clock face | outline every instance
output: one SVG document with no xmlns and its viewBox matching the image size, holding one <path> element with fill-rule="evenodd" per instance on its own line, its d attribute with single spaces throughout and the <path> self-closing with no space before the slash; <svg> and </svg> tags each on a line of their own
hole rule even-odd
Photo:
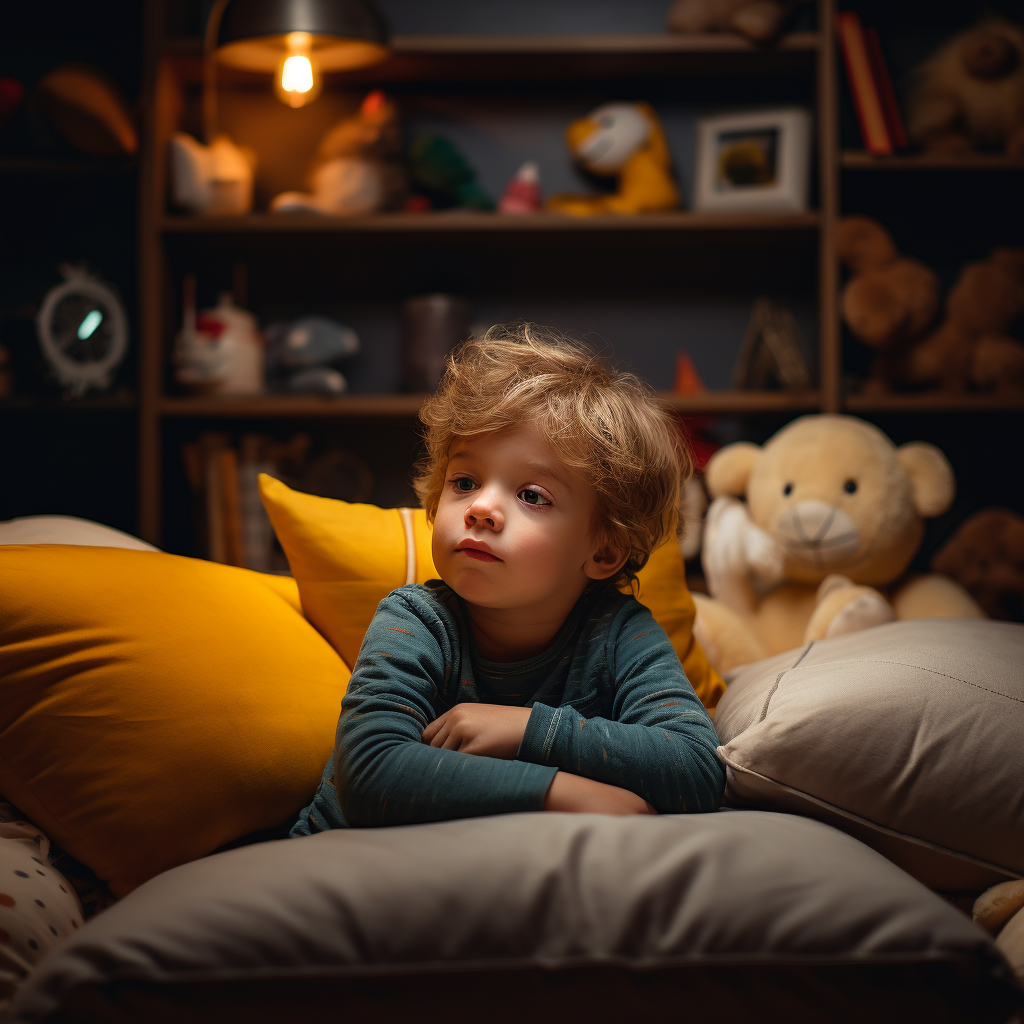
<svg viewBox="0 0 1024 1024">
<path fill-rule="evenodd" d="M 67 388 L 69 397 L 80 397 L 91 387 L 103 389 L 110 386 L 113 371 L 125 355 L 128 335 L 126 313 L 111 288 L 78 268 L 63 266 L 62 271 L 67 279 L 47 293 L 36 319 L 40 345 L 59 382 Z"/>
<path fill-rule="evenodd" d="M 115 317 L 106 303 L 92 295 L 72 292 L 61 297 L 56 303 L 51 315 L 51 328 L 53 341 L 57 347 L 68 359 L 80 364 L 103 362 L 110 354 L 115 344 Z"/>
</svg>

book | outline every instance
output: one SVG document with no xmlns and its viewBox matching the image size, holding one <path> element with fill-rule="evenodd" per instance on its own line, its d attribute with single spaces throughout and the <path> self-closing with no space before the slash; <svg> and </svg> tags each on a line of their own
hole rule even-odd
<svg viewBox="0 0 1024 1024">
<path fill-rule="evenodd" d="M 849 84 L 865 149 L 873 155 L 890 155 L 894 152 L 893 143 L 888 130 L 882 102 L 872 71 L 872 65 L 865 36 L 858 15 L 854 12 L 844 11 L 837 15 L 838 32 Z"/>
<path fill-rule="evenodd" d="M 762 295 L 755 301 L 733 372 L 733 387 L 738 390 L 764 390 L 774 385 L 790 391 L 802 391 L 811 388 L 811 376 L 799 344 L 800 332 L 794 316 L 787 307 Z"/>
<path fill-rule="evenodd" d="M 884 117 L 890 140 L 894 149 L 908 149 L 908 141 L 901 113 L 886 62 L 882 50 L 878 32 L 874 27 L 862 26 L 869 62 L 882 107 Z"/>
</svg>

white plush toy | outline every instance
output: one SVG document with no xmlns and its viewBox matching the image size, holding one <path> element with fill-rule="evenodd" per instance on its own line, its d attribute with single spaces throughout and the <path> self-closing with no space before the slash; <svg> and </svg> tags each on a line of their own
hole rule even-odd
<svg viewBox="0 0 1024 1024">
<path fill-rule="evenodd" d="M 170 139 L 170 159 L 172 194 L 175 204 L 191 212 L 209 215 L 240 215 L 250 212 L 253 204 L 253 171 L 255 156 L 250 149 L 237 146 L 227 135 L 218 135 L 209 146 L 204 146 L 187 133 L 178 132 Z"/>
<path fill-rule="evenodd" d="M 210 394 L 258 394 L 264 392 L 264 344 L 255 319 L 251 314 L 235 306 L 229 293 L 222 293 L 216 308 L 197 315 L 186 299 L 184 324 L 176 339 L 174 353 L 177 380 L 197 393 Z"/>
</svg>

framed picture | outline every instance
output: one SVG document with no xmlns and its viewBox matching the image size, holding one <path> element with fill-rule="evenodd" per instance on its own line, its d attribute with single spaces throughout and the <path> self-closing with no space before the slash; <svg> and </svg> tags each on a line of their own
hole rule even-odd
<svg viewBox="0 0 1024 1024">
<path fill-rule="evenodd" d="M 789 212 L 806 210 L 808 202 L 810 138 L 811 123 L 809 111 L 793 108 L 742 113 L 698 119 L 697 134 L 694 210 L 708 212 Z"/>
</svg>

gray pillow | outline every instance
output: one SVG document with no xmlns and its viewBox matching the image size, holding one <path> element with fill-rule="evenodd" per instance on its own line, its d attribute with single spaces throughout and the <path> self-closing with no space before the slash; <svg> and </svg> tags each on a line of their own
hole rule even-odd
<svg viewBox="0 0 1024 1024">
<path fill-rule="evenodd" d="M 735 671 L 715 714 L 721 755 L 727 766 L 727 800 L 730 804 L 800 813 L 831 823 L 870 844 L 931 887 L 952 892 L 972 892 L 1006 879 L 1024 876 L 1024 625 L 977 620 L 934 619 L 893 623 L 840 638 L 826 639 Z"/>
<path fill-rule="evenodd" d="M 862 844 L 809 818 L 763 812 L 725 811 L 704 815 L 618 818 L 596 815 L 520 814 L 397 828 L 340 830 L 238 849 L 175 868 L 147 882 L 53 950 L 21 993 L 9 1018 L 15 1022 L 141 1021 L 267 1024 L 300 1019 L 433 1022 L 460 1019 L 493 1022 L 666 1019 L 678 1020 L 905 1023 L 909 1020 L 1003 1024 L 1024 999 L 988 936 L 962 913 Z"/>
</svg>

